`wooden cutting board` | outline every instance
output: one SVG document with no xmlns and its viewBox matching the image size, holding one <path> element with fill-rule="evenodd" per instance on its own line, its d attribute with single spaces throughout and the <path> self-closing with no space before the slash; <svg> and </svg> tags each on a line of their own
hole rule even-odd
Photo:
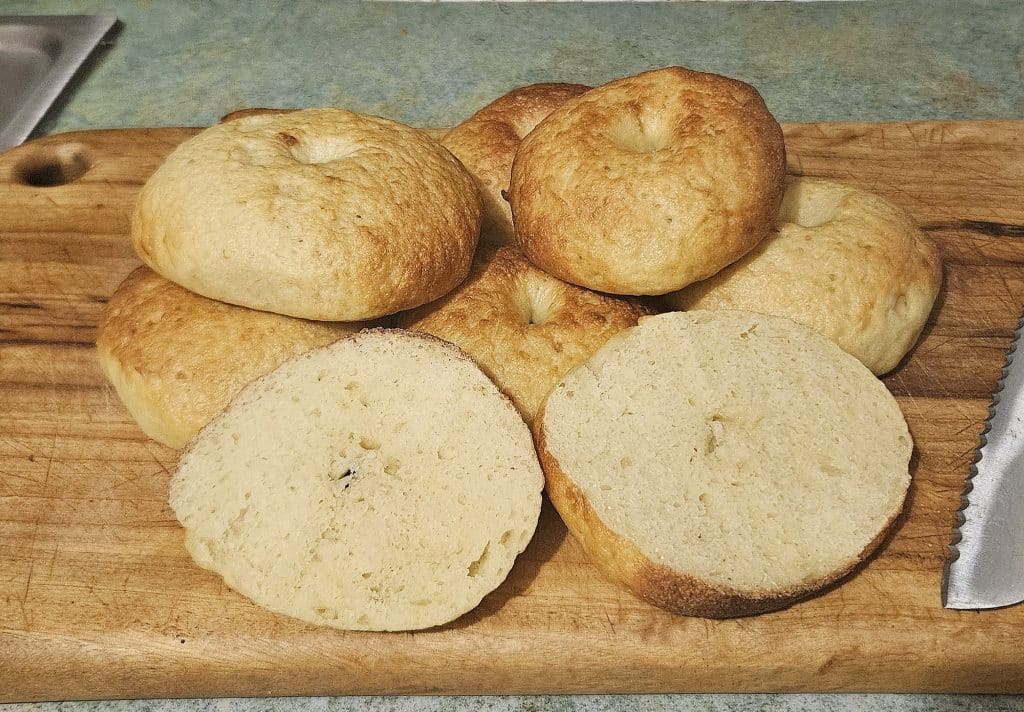
<svg viewBox="0 0 1024 712">
<path fill-rule="evenodd" d="M 351 633 L 312 627 L 259 609 L 191 562 L 166 497 L 177 454 L 143 437 L 97 369 L 92 344 L 100 311 L 117 284 L 138 264 L 125 234 L 135 191 L 168 152 L 194 129 L 96 131 L 48 137 L 0 155 L 0 700 L 361 693 L 503 693 L 698 691 L 1024 691 L 1024 606 L 982 613 L 945 611 L 940 604 L 940 576 L 959 497 L 1024 296 L 1024 123 L 811 124 L 785 127 L 792 172 L 832 177 L 881 193 L 909 210 L 943 252 L 946 284 L 922 340 L 907 362 L 885 380 L 904 410 L 917 446 L 908 511 L 880 554 L 839 586 L 784 611 L 726 622 L 677 617 L 651 607 L 602 580 L 548 506 L 535 539 L 518 561 L 509 579 L 473 612 L 442 628 L 406 634 Z"/>
</svg>

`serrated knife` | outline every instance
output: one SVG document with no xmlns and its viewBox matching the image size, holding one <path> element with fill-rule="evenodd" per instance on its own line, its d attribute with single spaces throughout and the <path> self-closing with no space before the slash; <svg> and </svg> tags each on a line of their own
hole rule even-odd
<svg viewBox="0 0 1024 712">
<path fill-rule="evenodd" d="M 966 484 L 943 582 L 943 606 L 953 609 L 985 609 L 1007 606 L 1024 601 L 1024 349 L 1018 349 L 1024 322 L 1022 315 L 1007 355 L 1002 377 L 998 382 L 972 470 Z"/>
</svg>

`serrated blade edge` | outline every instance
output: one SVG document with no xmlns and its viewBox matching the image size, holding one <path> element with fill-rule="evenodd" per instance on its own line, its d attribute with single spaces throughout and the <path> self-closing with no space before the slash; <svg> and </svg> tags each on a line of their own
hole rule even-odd
<svg viewBox="0 0 1024 712">
<path fill-rule="evenodd" d="M 996 388 L 972 467 L 964 488 L 943 579 L 943 606 L 956 609 L 981 609 L 1001 607 L 1024 601 L 1024 350 L 1018 353 L 1024 321 L 1022 314 L 1007 354 L 1005 364 Z"/>
</svg>

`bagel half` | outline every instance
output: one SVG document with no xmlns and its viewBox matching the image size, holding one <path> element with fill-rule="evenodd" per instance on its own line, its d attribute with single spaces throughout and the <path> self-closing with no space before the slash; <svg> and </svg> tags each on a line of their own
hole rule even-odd
<svg viewBox="0 0 1024 712">
<path fill-rule="evenodd" d="M 617 336 L 556 386 L 533 425 L 551 501 L 596 566 L 612 579 L 652 604 L 680 614 L 717 618 L 755 614 L 783 607 L 845 576 L 878 546 L 901 511 L 910 480 L 911 437 L 895 399 L 861 363 L 818 334 L 786 319 L 736 311 L 698 311 L 655 315 Z"/>
<path fill-rule="evenodd" d="M 186 545 L 197 563 L 220 574 L 229 586 L 264 608 L 320 625 L 356 630 L 412 630 L 443 624 L 470 610 L 503 581 L 534 533 L 540 510 L 543 478 L 527 428 L 513 407 L 472 361 L 455 347 L 426 335 L 396 330 L 369 330 L 297 357 L 245 388 L 226 410 L 201 431 L 183 455 L 170 484 L 170 504 L 186 531 Z"/>
</svg>

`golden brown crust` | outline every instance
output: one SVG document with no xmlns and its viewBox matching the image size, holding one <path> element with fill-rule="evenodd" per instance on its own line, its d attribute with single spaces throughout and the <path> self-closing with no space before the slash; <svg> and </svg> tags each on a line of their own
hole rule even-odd
<svg viewBox="0 0 1024 712">
<path fill-rule="evenodd" d="M 347 334 L 360 330 L 366 323 L 318 323 L 230 305 L 196 295 L 163 278 L 143 266 L 129 275 L 112 295 L 101 317 L 97 337 L 97 352 L 102 369 L 118 391 L 119 396 L 145 432 L 160 443 L 177 448 L 184 446 L 192 436 L 226 405 L 242 387 L 294 355 L 330 343 Z"/>
<path fill-rule="evenodd" d="M 721 76 L 672 67 L 612 82 L 564 103 L 539 124 L 522 143 L 513 164 L 510 197 L 517 241 L 530 261 L 563 280 L 602 291 L 623 294 L 663 294 L 708 277 L 752 249 L 769 231 L 782 198 L 786 153 L 781 130 L 754 87 Z"/>
<path fill-rule="evenodd" d="M 510 243 L 513 238 L 512 212 L 502 192 L 508 190 L 513 160 L 522 139 L 550 112 L 570 99 L 578 96 L 591 88 L 583 85 L 551 83 L 538 83 L 514 89 L 481 109 L 468 119 L 448 132 L 441 141 L 466 167 L 475 179 L 484 202 L 484 219 L 480 241 L 495 244 Z"/>
<path fill-rule="evenodd" d="M 585 494 L 574 483 L 547 448 L 544 427 L 544 408 L 542 403 L 533 424 L 534 440 L 545 477 L 545 489 L 552 503 L 591 561 L 605 576 L 647 602 L 676 614 L 712 618 L 727 618 L 754 615 L 780 609 L 820 591 L 848 575 L 873 553 L 886 537 L 899 516 L 898 510 L 858 556 L 825 576 L 798 586 L 760 591 L 742 591 L 714 582 L 704 580 L 653 562 L 634 544 L 608 528 L 593 509 Z"/>
<path fill-rule="evenodd" d="M 284 113 L 260 114 L 213 126 L 180 145 L 142 188 L 132 218 L 132 240 L 139 255 L 151 268 L 194 292 L 226 302 L 309 319 L 351 321 L 378 317 L 423 304 L 449 291 L 466 277 L 477 242 L 483 208 L 472 178 L 450 153 L 420 131 L 395 122 L 336 109 L 314 109 Z"/>
<path fill-rule="evenodd" d="M 540 403 L 554 385 L 571 369 L 584 361 L 613 335 L 635 324 L 648 310 L 636 302 L 600 294 L 562 282 L 531 265 L 512 245 L 493 250 L 484 249 L 476 261 L 468 279 L 450 294 L 435 302 L 399 316 L 398 325 L 426 332 L 456 344 L 468 353 L 505 394 L 511 397 L 527 422 L 531 421 Z"/>
<path fill-rule="evenodd" d="M 789 318 L 817 331 L 857 358 L 878 376 L 894 368 L 917 341 L 941 287 L 942 269 L 938 253 L 905 211 L 871 193 L 824 179 L 789 178 L 783 207 L 773 233 L 746 256 L 710 278 L 666 296 L 665 301 L 675 309 L 740 309 Z"/>
</svg>

